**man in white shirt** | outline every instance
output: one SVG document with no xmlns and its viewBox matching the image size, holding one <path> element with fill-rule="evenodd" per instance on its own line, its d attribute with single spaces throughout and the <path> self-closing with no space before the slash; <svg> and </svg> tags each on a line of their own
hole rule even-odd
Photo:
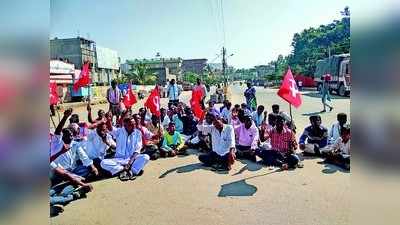
<svg viewBox="0 0 400 225">
<path fill-rule="evenodd" d="M 347 123 L 347 114 L 343 113 L 338 113 L 337 116 L 337 122 L 332 125 L 330 131 L 329 129 L 328 138 L 328 144 L 334 144 L 336 141 L 340 136 L 340 131 L 343 126 L 343 125 Z"/>
<path fill-rule="evenodd" d="M 109 103 L 109 111 L 111 111 L 113 116 L 116 116 L 116 121 L 118 121 L 121 111 L 120 106 L 122 98 L 122 94 L 121 90 L 117 87 L 117 83 L 114 79 L 112 82 L 111 80 L 111 86 L 107 91 L 107 100 Z"/>
<path fill-rule="evenodd" d="M 224 121 L 225 124 L 231 124 L 231 116 L 232 118 L 231 109 L 232 103 L 227 100 L 224 102 L 224 106 L 222 110 L 220 116 L 221 114 L 221 117 Z"/>
<path fill-rule="evenodd" d="M 180 88 L 179 88 L 175 82 L 175 79 L 171 79 L 167 88 L 167 96 L 169 99 L 169 103 L 176 105 L 179 103 L 179 96 L 181 92 Z"/>
<path fill-rule="evenodd" d="M 90 159 L 93 160 L 93 164 L 101 171 L 102 169 L 100 165 L 101 162 L 109 152 L 110 149 L 114 149 L 116 148 L 116 144 L 112 137 L 108 132 L 107 126 L 105 122 L 101 121 L 97 125 L 96 129 L 93 129 L 89 130 L 88 135 L 87 141 L 84 142 L 84 149 Z"/>
<path fill-rule="evenodd" d="M 340 131 L 340 136 L 333 145 L 327 146 L 329 147 L 322 150 L 325 150 L 321 153 L 326 156 L 326 160 L 323 162 L 327 163 L 331 163 L 343 168 L 344 169 L 349 170 L 350 168 L 350 146 L 351 138 L 350 125 L 348 124 L 344 124 Z"/>
<path fill-rule="evenodd" d="M 116 139 L 116 153 L 114 158 L 109 159 L 105 159 L 101 161 L 101 167 L 106 170 L 110 172 L 112 176 L 113 176 L 123 171 L 121 178 L 122 177 L 128 177 L 131 179 L 135 179 L 136 176 L 141 175 L 144 167 L 148 162 L 150 158 L 147 154 L 139 154 L 143 146 L 142 141 L 142 136 L 140 131 L 135 128 L 135 121 L 130 117 L 126 117 L 123 121 L 123 127 L 119 128 L 112 127 L 111 121 L 107 121 L 107 125 L 109 130 L 111 131 L 111 135 Z"/>
<path fill-rule="evenodd" d="M 230 170 L 231 166 L 234 162 L 235 158 L 235 139 L 233 127 L 230 125 L 224 124 L 220 118 L 215 118 L 212 125 L 203 125 L 200 122 L 197 126 L 198 130 L 202 132 L 207 134 L 211 134 L 212 146 L 212 151 L 206 154 L 199 155 L 199 160 L 206 166 L 212 166 L 217 163 L 218 168 L 224 170 Z"/>
<path fill-rule="evenodd" d="M 73 131 L 68 128 L 63 129 L 64 126 L 67 119 L 72 113 L 72 109 L 67 109 L 64 113 L 64 115 L 59 124 L 55 130 L 54 134 L 51 139 L 50 148 L 50 166 L 51 170 L 55 170 L 59 168 L 79 177 L 87 177 L 92 172 L 96 177 L 99 174 L 91 159 L 87 155 L 83 148 L 81 143 L 73 140 Z M 82 165 L 78 164 L 78 160 L 81 160 Z M 54 177 L 55 180 L 60 178 Z"/>
<path fill-rule="evenodd" d="M 257 127 L 260 127 L 262 123 L 265 123 L 266 119 L 266 113 L 267 112 L 263 113 L 264 111 L 264 107 L 263 105 L 259 105 L 257 108 L 257 110 L 251 113 L 251 115 L 252 119 Z"/>
</svg>

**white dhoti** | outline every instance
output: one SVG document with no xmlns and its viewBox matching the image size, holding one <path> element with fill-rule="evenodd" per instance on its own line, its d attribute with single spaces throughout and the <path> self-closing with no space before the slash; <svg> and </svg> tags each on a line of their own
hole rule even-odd
<svg viewBox="0 0 400 225">
<path fill-rule="evenodd" d="M 129 160 L 129 157 L 128 159 L 118 158 L 114 158 L 110 159 L 105 159 L 101 161 L 101 167 L 106 170 L 110 172 L 113 176 L 114 175 L 120 172 L 124 169 L 124 166 L 128 164 Z M 132 164 L 131 169 L 132 173 L 136 175 L 142 170 L 148 162 L 149 162 L 150 158 L 147 154 L 138 154 Z"/>
<path fill-rule="evenodd" d="M 306 145 L 305 143 L 305 149 L 302 151 L 309 153 L 314 154 L 316 153 L 315 150 L 316 145 L 318 148 L 318 145 L 316 144 L 311 144 L 307 143 Z M 320 153 L 327 152 L 331 151 L 333 149 L 328 145 L 322 148 L 319 148 Z"/>
</svg>

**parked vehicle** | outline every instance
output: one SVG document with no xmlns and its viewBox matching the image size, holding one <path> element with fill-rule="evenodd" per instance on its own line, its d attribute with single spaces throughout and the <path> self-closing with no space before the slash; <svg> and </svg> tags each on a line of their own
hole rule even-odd
<svg viewBox="0 0 400 225">
<path fill-rule="evenodd" d="M 351 83 L 350 54 L 341 54 L 339 55 L 334 55 L 329 58 L 318 60 L 316 64 L 316 70 L 314 74 L 314 80 L 317 85 L 318 91 L 321 90 L 324 77 L 329 74 L 331 78 L 329 84 L 330 84 L 329 88 L 331 93 L 334 92 L 341 96 L 346 96 L 350 94 L 351 88 Z"/>
</svg>

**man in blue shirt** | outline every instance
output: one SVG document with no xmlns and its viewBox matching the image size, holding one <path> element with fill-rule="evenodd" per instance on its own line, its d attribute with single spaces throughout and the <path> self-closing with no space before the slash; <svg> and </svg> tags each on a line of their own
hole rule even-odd
<svg viewBox="0 0 400 225">
<path fill-rule="evenodd" d="M 180 102 L 179 101 L 180 90 L 175 82 L 175 79 L 171 79 L 167 88 L 167 96 L 169 99 L 169 103 L 176 105 Z"/>
<path fill-rule="evenodd" d="M 328 144 L 328 129 L 321 125 L 321 117 L 318 115 L 314 115 L 309 117 L 309 118 L 311 125 L 305 128 L 302 135 L 300 137 L 299 142 L 299 146 L 302 151 L 303 149 L 303 154 L 308 155 L 320 155 L 324 148 L 326 148 Z"/>
</svg>

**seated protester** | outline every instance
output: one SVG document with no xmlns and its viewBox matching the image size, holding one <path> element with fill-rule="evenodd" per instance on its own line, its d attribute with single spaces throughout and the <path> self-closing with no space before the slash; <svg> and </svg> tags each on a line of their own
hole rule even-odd
<svg viewBox="0 0 400 225">
<path fill-rule="evenodd" d="M 350 141 L 351 137 L 350 130 L 350 125 L 348 124 L 344 124 L 346 125 L 343 125 L 340 131 L 340 137 L 336 140 L 337 141 L 322 153 L 327 156 L 326 157 L 325 163 L 331 163 L 336 165 L 344 169 L 349 170 L 350 168 Z"/>
<path fill-rule="evenodd" d="M 269 114 L 268 117 L 268 123 L 262 123 L 259 133 L 260 137 L 260 148 L 267 150 L 270 150 L 271 148 L 270 138 L 268 133 L 272 130 L 276 123 L 276 116 L 273 114 Z"/>
<path fill-rule="evenodd" d="M 289 168 L 302 167 L 302 163 L 301 165 L 299 159 L 294 153 L 294 151 L 297 147 L 297 145 L 294 134 L 291 130 L 284 126 L 284 118 L 279 115 L 276 118 L 276 126 L 268 131 L 268 135 L 271 141 L 271 150 L 261 149 L 256 152 L 258 156 L 263 159 L 263 163 L 269 166 L 275 166 L 279 167 L 284 170 Z"/>
<path fill-rule="evenodd" d="M 159 119 L 156 115 L 152 115 L 151 119 L 151 123 L 148 123 L 146 128 L 153 134 L 158 134 L 153 136 L 151 140 L 146 140 L 146 144 L 145 145 L 143 154 L 145 154 L 149 155 L 151 160 L 155 160 L 159 158 L 160 154 L 159 152 L 159 148 L 161 147 L 162 142 L 162 138 L 164 130 L 163 126 L 160 127 Z"/>
<path fill-rule="evenodd" d="M 106 119 L 106 114 L 104 110 L 102 109 L 98 110 L 98 114 L 97 112 L 98 117 L 94 120 L 93 120 L 91 111 L 91 107 L 89 103 L 88 103 L 87 107 L 88 115 L 88 119 L 89 123 L 93 123 L 91 124 L 98 122 L 104 121 L 105 123 Z"/>
<path fill-rule="evenodd" d="M 193 114 L 192 110 L 188 107 L 186 107 L 185 110 L 185 114 L 181 119 L 183 123 L 183 130 L 182 134 L 188 136 L 192 136 L 197 130 L 197 126 L 196 128 L 197 123 L 198 123 Z"/>
<path fill-rule="evenodd" d="M 175 125 L 172 121 L 168 126 L 167 132 L 164 133 L 163 142 L 161 147 L 160 152 L 161 157 L 173 157 L 177 155 L 185 155 L 187 147 L 186 147 L 183 139 L 181 135 L 178 131 L 175 130 Z"/>
<path fill-rule="evenodd" d="M 232 165 L 235 160 L 235 140 L 233 127 L 230 125 L 224 124 L 221 118 L 215 118 L 212 125 L 204 125 L 200 122 L 197 126 L 198 130 L 202 132 L 207 134 L 211 134 L 212 146 L 212 151 L 205 154 L 199 155 L 199 160 L 206 166 L 212 166 L 216 164 L 218 169 L 226 170 L 230 170 Z"/>
<path fill-rule="evenodd" d="M 244 110 L 244 114 L 249 115 L 251 115 L 251 111 L 246 103 L 242 103 L 241 105 L 241 109 Z"/>
<path fill-rule="evenodd" d="M 174 109 L 173 114 L 171 121 L 172 122 L 175 124 L 176 131 L 178 131 L 180 133 L 184 132 L 183 131 L 183 123 L 181 119 L 182 117 L 183 112 L 182 112 L 180 108 L 176 107 L 172 108 Z"/>
<path fill-rule="evenodd" d="M 114 157 L 115 158 L 105 159 L 101 161 L 101 167 L 105 170 L 109 171 L 112 176 L 119 174 L 119 178 L 122 180 L 134 179 L 138 176 L 142 174 L 145 166 L 149 161 L 150 157 L 146 154 L 139 154 L 143 146 L 142 140 L 142 136 L 140 130 L 136 129 L 135 126 L 136 124 L 134 119 L 130 117 L 125 117 L 123 121 L 123 127 L 117 128 L 112 126 L 112 121 L 110 120 L 107 121 L 107 126 L 109 130 L 111 135 L 116 139 L 116 153 Z"/>
<path fill-rule="evenodd" d="M 208 104 L 208 108 L 207 106 L 206 111 L 211 113 L 215 115 L 216 116 L 220 116 L 220 112 L 219 111 L 216 107 L 215 105 L 215 101 L 213 100 L 209 100 Z"/>
<path fill-rule="evenodd" d="M 238 110 L 237 111 L 242 107 L 238 104 L 235 104 L 234 107 L 234 109 Z"/>
<path fill-rule="evenodd" d="M 164 129 L 166 129 L 168 126 L 170 122 L 170 116 L 169 118 L 170 113 L 168 109 L 168 113 L 167 110 L 165 108 L 161 108 L 160 110 L 161 114 L 160 119 L 161 117 L 161 124 Z"/>
<path fill-rule="evenodd" d="M 347 114 L 343 113 L 338 113 L 337 116 L 337 122 L 332 125 L 330 131 L 329 129 L 328 138 L 328 144 L 332 144 L 336 143 L 336 141 L 340 136 L 340 131 L 343 126 L 347 123 Z"/>
<path fill-rule="evenodd" d="M 103 176 L 108 174 L 101 168 L 100 164 L 103 159 L 110 155 L 114 153 L 116 146 L 116 144 L 112 137 L 108 132 L 106 122 L 101 121 L 93 131 L 93 129 L 89 130 L 87 142 L 86 140 L 84 149 L 90 159 L 93 160 L 93 163 Z"/>
<path fill-rule="evenodd" d="M 299 145 L 300 149 L 304 151 L 303 154 L 308 155 L 320 155 L 320 152 L 323 151 L 323 148 L 326 148 L 328 143 L 328 130 L 324 127 L 321 124 L 321 117 L 318 115 L 314 115 L 309 117 L 309 118 L 311 125 L 305 128 L 302 135 L 300 137 L 299 141 Z"/>
<path fill-rule="evenodd" d="M 158 143 L 159 143 L 162 136 L 161 130 L 157 129 L 155 133 L 151 132 L 148 128 L 142 125 L 141 122 L 143 121 L 139 114 L 133 114 L 132 118 L 135 120 L 136 128 L 137 129 L 141 132 L 143 149 L 142 149 L 141 153 L 149 155 L 151 160 L 156 160 L 159 156 L 158 150 L 159 146 L 155 145 L 153 141 L 157 141 L 158 139 Z M 157 124 L 158 123 L 158 119 L 156 116 L 157 120 Z"/>
<path fill-rule="evenodd" d="M 196 136 L 193 137 L 186 141 L 186 145 L 187 144 L 189 148 L 198 149 L 203 152 L 207 152 L 211 151 L 211 135 L 207 133 L 199 131 L 198 131 Z M 200 125 L 198 124 L 207 125 L 212 125 L 212 123 L 215 118 L 214 114 L 210 113 L 207 112 L 204 117 L 205 119 L 201 121 L 199 121 L 197 125 Z M 197 126 L 196 125 L 196 130 L 197 128 Z"/>
<path fill-rule="evenodd" d="M 265 123 L 266 117 L 266 113 L 268 112 L 264 112 L 264 107 L 263 105 L 259 105 L 257 108 L 257 110 L 251 113 L 252 119 L 257 127 L 260 127 L 263 122 Z"/>
<path fill-rule="evenodd" d="M 282 111 L 280 111 L 280 106 L 277 104 L 273 104 L 272 107 L 272 114 L 276 115 L 274 116 L 280 115 L 284 118 L 285 124 L 286 126 L 294 132 L 296 133 L 296 127 L 294 121 L 291 120 L 290 116 L 286 113 Z"/>
<path fill-rule="evenodd" d="M 221 111 L 221 115 L 220 113 L 221 118 L 225 124 L 229 124 L 231 123 L 231 119 L 232 115 L 230 110 L 231 110 L 232 103 L 227 100 L 224 101 L 224 106 L 222 110 Z"/>
<path fill-rule="evenodd" d="M 50 165 L 50 179 L 52 182 L 56 176 L 60 181 L 65 181 L 68 183 L 62 183 L 52 186 L 49 191 L 50 199 L 50 206 L 57 205 L 65 205 L 72 201 L 77 199 L 86 197 L 86 193 L 87 193 L 93 190 L 92 185 L 84 182 L 84 178 L 71 173 L 63 168 L 59 167 L 53 169 Z M 50 215 L 58 215 L 55 209 L 54 213 L 51 206 L 50 211 Z"/>
<path fill-rule="evenodd" d="M 88 126 L 88 124 L 84 122 L 80 122 L 79 119 L 79 115 L 77 114 L 72 114 L 69 120 L 70 123 L 68 127 L 69 128 L 73 129 L 74 132 L 73 133 L 74 139 L 78 141 L 85 140 L 86 140 L 88 131 L 88 128 L 93 128 L 93 126 Z"/>
<path fill-rule="evenodd" d="M 258 148 L 259 137 L 259 133 L 258 129 L 255 125 L 250 116 L 246 116 L 243 123 L 238 127 L 234 129 L 237 140 L 236 151 L 237 158 L 248 159 L 249 159 L 254 162 L 256 162 L 256 156 L 255 152 Z"/>
<path fill-rule="evenodd" d="M 151 115 L 146 108 L 140 108 L 138 113 L 141 118 L 141 124 L 142 126 L 146 126 L 147 123 L 151 122 Z"/>
<path fill-rule="evenodd" d="M 93 161 L 89 158 L 83 148 L 81 143 L 74 141 L 73 136 L 73 131 L 68 128 L 63 128 L 65 123 L 67 119 L 72 113 L 72 108 L 65 110 L 63 117 L 55 130 L 54 134 L 52 137 L 50 147 L 50 167 L 54 170 L 57 168 L 61 168 L 69 172 L 78 176 L 84 177 L 88 177 L 91 173 L 96 176 L 100 175 L 97 169 L 93 164 Z M 57 177 L 54 177 L 55 181 L 53 182 L 57 183 Z"/>
<path fill-rule="evenodd" d="M 232 127 L 235 128 L 241 124 L 240 119 L 239 121 L 238 110 L 235 108 L 233 108 L 231 114 L 231 120 L 230 125 L 234 126 Z"/>
</svg>

